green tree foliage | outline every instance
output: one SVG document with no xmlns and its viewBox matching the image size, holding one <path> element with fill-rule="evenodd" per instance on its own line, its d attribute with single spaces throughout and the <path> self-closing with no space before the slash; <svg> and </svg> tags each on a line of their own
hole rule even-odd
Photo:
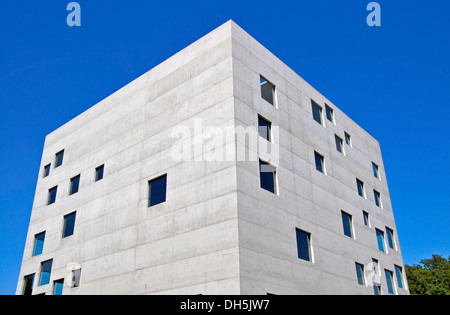
<svg viewBox="0 0 450 315">
<path fill-rule="evenodd" d="M 450 257 L 447 259 L 439 255 L 432 255 L 432 259 L 425 259 L 421 260 L 419 265 L 415 264 L 411 266 L 406 265 L 406 274 L 408 281 L 410 292 L 413 295 L 450 295 Z"/>
</svg>

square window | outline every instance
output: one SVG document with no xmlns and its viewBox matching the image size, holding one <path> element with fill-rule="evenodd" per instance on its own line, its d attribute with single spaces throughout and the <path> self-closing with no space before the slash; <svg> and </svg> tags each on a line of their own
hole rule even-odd
<svg viewBox="0 0 450 315">
<path fill-rule="evenodd" d="M 102 165 L 96 168 L 96 175 L 95 180 L 96 182 L 101 180 L 103 179 L 104 169 L 104 165 Z"/>
<path fill-rule="evenodd" d="M 356 268 L 357 280 L 357 281 L 359 285 L 365 286 L 364 268 L 364 265 L 357 263 L 355 263 Z"/>
<path fill-rule="evenodd" d="M 47 260 L 49 261 L 42 262 L 41 265 L 41 270 L 40 277 L 39 286 L 41 286 L 49 284 L 50 280 L 51 272 L 52 268 L 52 264 L 53 260 Z"/>
<path fill-rule="evenodd" d="M 332 108 L 326 105 L 325 107 L 326 109 L 326 116 L 329 121 L 333 123 L 334 123 L 334 112 Z"/>
<path fill-rule="evenodd" d="M 313 119 L 321 125 L 322 125 L 322 107 L 321 107 L 313 101 L 312 102 L 312 107 Z"/>
<path fill-rule="evenodd" d="M 258 115 L 258 127 L 259 135 L 265 139 L 270 142 L 271 140 L 271 122 L 270 122 L 264 118 Z"/>
<path fill-rule="evenodd" d="M 54 203 L 55 203 L 56 199 L 57 191 L 57 186 L 54 187 L 50 189 L 49 190 L 48 201 L 48 205 L 50 205 Z"/>
<path fill-rule="evenodd" d="M 372 162 L 373 171 L 374 177 L 379 179 L 380 178 L 379 175 L 379 170 L 378 165 Z"/>
<path fill-rule="evenodd" d="M 353 238 L 353 233 L 352 220 L 352 216 L 342 211 L 341 213 L 343 226 L 344 235 L 349 236 L 347 237 Z"/>
<path fill-rule="evenodd" d="M 374 197 L 376 206 L 380 207 L 381 208 L 382 206 L 381 201 L 381 197 L 379 192 L 375 190 L 374 191 Z"/>
<path fill-rule="evenodd" d="M 298 258 L 307 261 L 311 261 L 311 243 L 310 245 L 311 234 L 307 232 L 297 229 L 296 228 L 297 249 L 298 254 Z"/>
<path fill-rule="evenodd" d="M 163 176 L 157 178 L 153 180 L 149 181 L 149 207 L 154 206 L 158 204 L 163 203 L 166 201 L 166 193 L 167 179 L 167 175 L 163 175 Z"/>
<path fill-rule="evenodd" d="M 80 175 L 77 176 L 71 179 L 70 191 L 70 195 L 72 195 L 78 192 L 79 188 L 80 180 Z"/>
<path fill-rule="evenodd" d="M 384 233 L 381 231 L 377 229 L 376 230 L 376 234 L 378 246 L 378 248 L 381 252 L 385 252 L 384 237 Z"/>
<path fill-rule="evenodd" d="M 262 98 L 272 105 L 276 106 L 275 105 L 275 85 L 270 82 L 264 78 L 265 77 L 260 76 L 261 96 Z"/>
<path fill-rule="evenodd" d="M 59 296 L 63 294 L 64 280 L 65 279 L 58 279 L 60 280 L 55 280 L 54 282 L 53 295 L 55 295 Z"/>
<path fill-rule="evenodd" d="M 364 198 L 365 198 L 364 184 L 361 180 L 357 179 L 356 178 L 357 186 L 358 195 Z"/>
<path fill-rule="evenodd" d="M 351 147 L 352 146 L 351 139 L 350 133 L 349 135 L 347 132 L 346 132 L 344 133 L 345 137 L 345 141 L 347 145 Z"/>
<path fill-rule="evenodd" d="M 343 140 L 339 137 L 336 135 L 335 136 L 336 150 L 341 153 L 345 153 L 343 151 Z"/>
<path fill-rule="evenodd" d="M 63 235 L 62 237 L 65 238 L 73 235 L 74 234 L 74 230 L 76 217 L 76 212 L 74 212 L 65 216 L 64 216 Z"/>
<path fill-rule="evenodd" d="M 33 253 L 32 257 L 42 254 L 43 250 L 44 243 L 45 239 L 45 232 L 43 232 L 35 235 L 35 239 Z"/>
<path fill-rule="evenodd" d="M 50 174 L 50 172 L 51 164 L 49 164 L 45 166 L 44 169 L 44 174 L 43 176 L 44 178 L 49 176 Z"/>
<path fill-rule="evenodd" d="M 259 161 L 260 177 L 260 187 L 275 194 L 277 193 L 276 190 L 276 170 L 273 166 L 268 163 L 261 160 Z"/>
<path fill-rule="evenodd" d="M 23 288 L 22 295 L 28 296 L 32 296 L 33 286 L 35 274 L 31 274 L 24 277 L 24 284 Z"/>
<path fill-rule="evenodd" d="M 325 170 L 324 157 L 318 153 L 316 152 L 314 152 L 315 158 L 315 162 L 316 170 L 320 172 L 325 174 Z"/>
<path fill-rule="evenodd" d="M 55 168 L 56 168 L 62 165 L 63 163 L 64 154 L 64 150 L 61 151 L 56 154 L 55 163 Z"/>
</svg>

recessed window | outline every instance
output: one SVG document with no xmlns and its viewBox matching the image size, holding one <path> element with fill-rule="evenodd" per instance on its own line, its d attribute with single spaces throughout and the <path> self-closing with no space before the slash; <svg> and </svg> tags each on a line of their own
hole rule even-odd
<svg viewBox="0 0 450 315">
<path fill-rule="evenodd" d="M 261 160 L 259 161 L 260 177 L 260 187 L 275 194 L 276 194 L 276 170 L 273 166 L 268 163 Z"/>
<path fill-rule="evenodd" d="M 364 184 L 361 180 L 357 179 L 356 179 L 358 195 L 364 198 L 365 198 Z"/>
<path fill-rule="evenodd" d="M 154 206 L 158 204 L 163 203 L 166 201 L 166 193 L 167 179 L 167 175 L 163 175 L 163 176 L 157 178 L 153 180 L 149 181 L 149 207 Z"/>
<path fill-rule="evenodd" d="M 296 228 L 297 249 L 298 254 L 298 258 L 307 261 L 311 261 L 311 234 L 307 232 L 297 229 Z"/>
<path fill-rule="evenodd" d="M 357 279 L 358 284 L 364 286 L 365 286 L 364 268 L 364 265 L 357 263 L 355 263 Z"/>
<path fill-rule="evenodd" d="M 352 220 L 352 216 L 342 211 L 341 214 L 343 226 L 344 235 L 349 236 L 347 237 L 353 238 L 353 233 Z"/>
<path fill-rule="evenodd" d="M 375 190 L 374 191 L 374 198 L 376 206 L 380 207 L 381 208 L 382 206 L 381 201 L 381 197 L 379 192 Z"/>
<path fill-rule="evenodd" d="M 344 134 L 345 142 L 347 145 L 351 147 L 352 145 L 351 138 L 350 133 L 349 135 L 346 131 Z"/>
<path fill-rule="evenodd" d="M 55 163 L 55 168 L 56 168 L 62 165 L 63 163 L 64 154 L 64 150 L 61 151 L 56 154 Z"/>
<path fill-rule="evenodd" d="M 370 226 L 369 215 L 369 213 L 365 211 L 362 211 L 363 215 L 363 221 L 365 226 Z"/>
<path fill-rule="evenodd" d="M 54 281 L 53 295 L 59 296 L 63 294 L 64 280 L 65 279 L 59 279 Z"/>
<path fill-rule="evenodd" d="M 40 275 L 39 286 L 41 286 L 49 284 L 50 280 L 51 273 L 53 260 L 47 260 L 49 261 L 42 262 L 41 265 L 41 271 Z"/>
<path fill-rule="evenodd" d="M 259 135 L 265 139 L 270 142 L 271 140 L 271 122 L 264 118 L 258 115 L 258 127 Z"/>
<path fill-rule="evenodd" d="M 373 171 L 374 177 L 379 179 L 380 178 L 379 173 L 379 169 L 378 165 L 372 162 Z"/>
<path fill-rule="evenodd" d="M 45 238 L 45 232 L 41 232 L 43 233 L 36 234 L 35 237 L 33 253 L 33 256 L 37 256 L 43 253 L 43 249 Z"/>
<path fill-rule="evenodd" d="M 74 233 L 75 224 L 76 216 L 76 212 L 74 212 L 65 216 L 64 217 L 63 236 L 61 237 L 65 238 L 73 235 Z"/>
<path fill-rule="evenodd" d="M 326 116 L 329 121 L 333 123 L 334 123 L 334 112 L 332 108 L 326 105 L 325 107 L 326 109 Z"/>
<path fill-rule="evenodd" d="M 395 270 L 397 281 L 398 286 L 401 290 L 402 289 L 404 288 L 403 283 L 403 277 L 402 268 L 396 265 L 395 266 Z"/>
<path fill-rule="evenodd" d="M 387 285 L 388 291 L 390 294 L 394 294 L 393 277 L 393 273 L 390 271 L 386 269 L 385 270 L 385 274 Z"/>
<path fill-rule="evenodd" d="M 54 203 L 55 203 L 56 199 L 57 191 L 57 186 L 54 187 L 50 189 L 49 188 L 48 201 L 48 205 L 50 205 Z"/>
<path fill-rule="evenodd" d="M 35 275 L 36 274 L 32 274 L 24 277 L 24 283 L 23 288 L 22 295 L 31 296 L 33 291 L 33 286 Z"/>
<path fill-rule="evenodd" d="M 44 178 L 50 175 L 51 164 L 47 164 L 49 165 L 44 166 L 44 174 L 43 176 Z"/>
<path fill-rule="evenodd" d="M 314 152 L 315 158 L 315 162 L 316 170 L 320 172 L 325 174 L 325 170 L 324 157 L 320 154 L 316 152 Z"/>
<path fill-rule="evenodd" d="M 390 230 L 392 229 L 386 227 L 386 231 L 387 237 L 388 245 L 391 249 L 395 249 L 394 236 L 393 230 Z"/>
<path fill-rule="evenodd" d="M 372 264 L 374 275 L 379 276 L 380 276 L 379 271 L 379 265 L 378 260 L 374 259 L 372 259 Z M 381 295 L 381 287 L 380 283 L 375 283 L 375 282 L 373 283 L 374 295 Z"/>
<path fill-rule="evenodd" d="M 313 100 L 312 103 L 312 109 L 313 119 L 321 125 L 322 125 L 322 107 L 321 107 L 316 103 Z"/>
<path fill-rule="evenodd" d="M 77 269 L 72 271 L 72 283 L 71 287 L 74 288 L 76 288 L 80 286 L 81 274 L 81 269 Z"/>
<path fill-rule="evenodd" d="M 77 176 L 71 179 L 70 191 L 70 195 L 72 195 L 78 192 L 79 190 L 80 179 L 80 175 Z"/>
<path fill-rule="evenodd" d="M 384 237 L 384 232 L 383 232 L 380 230 L 376 229 L 376 233 L 378 248 L 381 252 L 385 252 Z"/>
<path fill-rule="evenodd" d="M 96 172 L 95 181 L 99 181 L 103 179 L 104 171 L 104 165 L 102 165 L 96 168 Z"/>
<path fill-rule="evenodd" d="M 343 139 L 336 135 L 335 134 L 335 138 L 336 150 L 341 153 L 345 153 L 343 151 Z"/>
<path fill-rule="evenodd" d="M 265 77 L 260 76 L 261 96 L 262 98 L 272 105 L 276 106 L 275 105 L 275 85 L 270 82 L 264 78 Z"/>
</svg>

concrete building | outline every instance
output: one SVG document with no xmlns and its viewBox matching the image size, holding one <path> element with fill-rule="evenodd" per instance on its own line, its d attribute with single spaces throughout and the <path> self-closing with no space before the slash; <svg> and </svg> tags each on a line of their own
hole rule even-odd
<svg viewBox="0 0 450 315">
<path fill-rule="evenodd" d="M 269 294 L 409 294 L 379 143 L 328 100 L 233 22 L 229 21 L 61 127 L 46 137 L 26 244 L 16 294 Z"/>
</svg>

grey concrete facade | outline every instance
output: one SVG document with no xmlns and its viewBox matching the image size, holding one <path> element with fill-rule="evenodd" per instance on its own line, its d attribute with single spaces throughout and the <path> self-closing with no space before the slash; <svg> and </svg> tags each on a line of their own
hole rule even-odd
<svg viewBox="0 0 450 315">
<path fill-rule="evenodd" d="M 233 22 L 229 21 L 55 131 L 46 137 L 27 239 L 16 294 L 23 294 L 25 277 L 34 274 L 33 294 L 52 294 L 55 280 L 64 279 L 63 294 L 360 294 L 374 294 L 368 265 L 376 258 L 382 294 L 389 294 L 385 270 L 392 272 L 393 294 L 409 294 L 379 143 L 334 105 Z M 257 128 L 259 114 L 270 121 L 279 134 L 270 141 L 280 152 L 276 159 L 253 147 L 243 138 L 223 133 L 222 141 L 213 142 L 215 157 L 205 156 L 209 143 L 205 127 L 227 130 Z M 167 173 L 166 202 L 149 207 L 149 181 Z M 270 162 L 276 170 L 276 194 L 260 188 L 259 159 Z M 296 228 L 310 233 L 311 261 L 299 260 L 297 252 Z M 260 75 L 275 85 L 275 106 L 261 98 Z M 77 211 L 73 236 L 63 238 L 64 216 Z M 49 284 L 39 285 L 41 263 L 53 259 Z M 343 234 L 342 211 L 352 216 L 352 237 Z M 46 232 L 42 253 L 33 257 L 35 235 Z M 249 156 L 252 150 L 258 160 L 236 160 L 236 149 L 244 146 Z M 72 288 L 70 282 L 73 264 L 81 268 L 80 286 Z M 345 140 L 344 132 L 351 136 L 351 145 L 343 144 L 344 153 L 336 151 L 335 135 Z M 322 124 L 313 120 L 311 101 L 322 107 Z M 70 179 L 80 174 L 80 191 L 70 196 Z M 314 151 L 324 156 L 325 173 L 316 170 Z M 366 265 L 364 284 L 359 284 L 354 264 Z M 378 250 L 376 228 L 384 233 L 385 251 Z M 190 157 L 181 160 L 173 157 L 181 144 Z M 64 149 L 64 163 L 55 169 L 55 154 Z M 48 205 L 49 189 L 58 186 L 55 203 Z M 358 196 L 356 178 L 364 182 L 365 196 Z M 96 168 L 104 164 L 104 178 L 96 182 Z M 333 110 L 333 122 L 326 119 L 325 105 Z M 381 207 L 375 205 L 373 189 L 381 195 Z M 387 239 L 388 230 L 393 230 L 393 249 Z M 396 267 L 402 271 L 402 285 L 397 282 Z M 378 165 L 379 178 L 375 178 L 371 163 Z M 190 137 L 181 136 L 180 129 L 190 131 Z M 364 224 L 363 211 L 369 215 L 369 223 Z M 50 174 L 46 177 L 43 170 L 50 164 Z"/>
</svg>

